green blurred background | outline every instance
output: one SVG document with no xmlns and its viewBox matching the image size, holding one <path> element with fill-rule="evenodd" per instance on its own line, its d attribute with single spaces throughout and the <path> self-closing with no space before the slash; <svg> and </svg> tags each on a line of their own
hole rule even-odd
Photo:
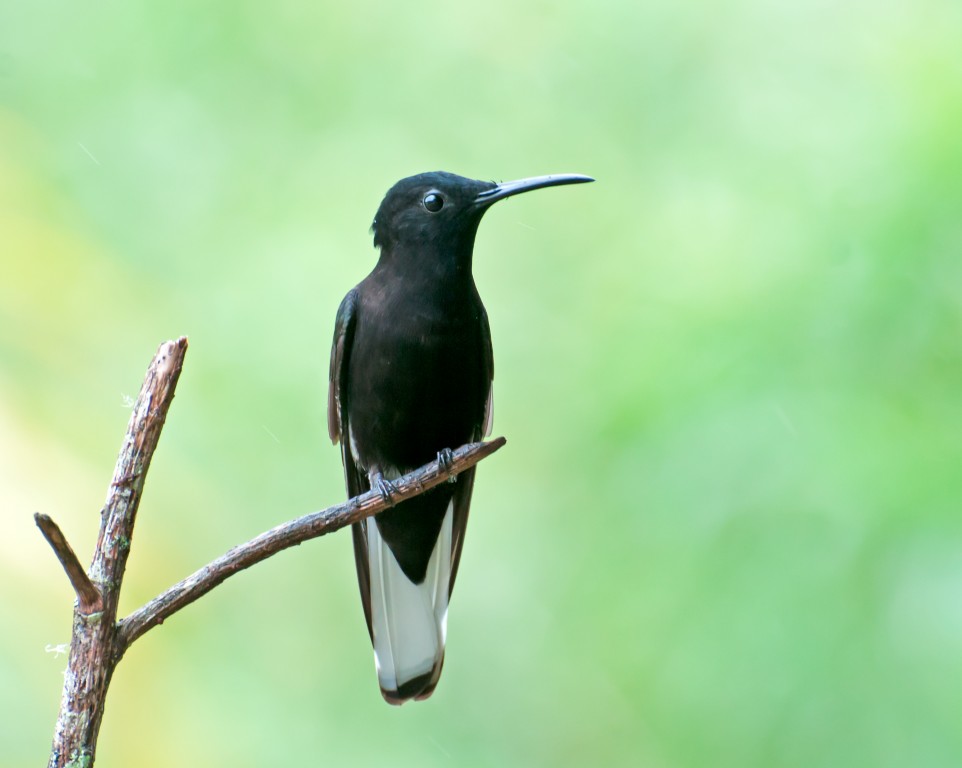
<svg viewBox="0 0 962 768">
<path fill-rule="evenodd" d="M 45 762 L 66 660 L 44 649 L 69 640 L 71 590 L 30 518 L 38 510 L 57 518 L 86 562 L 124 427 L 146 365 L 160 341 L 187 333 L 192 347 L 142 503 L 122 604 L 124 614 L 231 546 L 279 522 L 343 498 L 338 452 L 325 438 L 325 375 L 335 307 L 377 259 L 367 229 L 383 193 L 398 177 L 438 168 L 496 180 L 568 170 L 597 176 L 593 185 L 543 191 L 498 205 L 480 227 L 475 274 L 491 318 L 497 364 L 496 431 L 510 443 L 480 468 L 472 522 L 450 618 L 446 671 L 432 700 L 398 710 L 380 701 L 347 534 L 308 543 L 232 580 L 134 645 L 114 676 L 97 766 L 417 765 L 422 766 L 960 766 L 962 758 L 962 5 L 954 0 L 676 4 L 662 0 L 311 3 L 302 1 L 1 2 L 0 22 L 0 764 L 16 768 Z"/>
</svg>

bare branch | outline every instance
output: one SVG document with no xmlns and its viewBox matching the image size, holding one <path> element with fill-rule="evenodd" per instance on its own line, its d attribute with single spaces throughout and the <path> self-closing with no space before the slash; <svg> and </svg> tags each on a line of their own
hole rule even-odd
<svg viewBox="0 0 962 768">
<path fill-rule="evenodd" d="M 129 422 L 101 516 L 101 526 L 90 569 L 86 574 L 59 528 L 47 515 L 35 515 L 37 524 L 60 559 L 78 595 L 67 670 L 48 768 L 93 765 L 107 691 L 114 670 L 131 642 L 205 594 L 232 575 L 290 547 L 374 515 L 389 506 L 423 492 L 469 468 L 504 445 L 504 438 L 459 447 L 446 462 L 433 462 L 393 482 L 396 489 L 389 500 L 372 491 L 340 504 L 284 523 L 236 547 L 118 622 L 117 608 L 137 512 L 148 469 L 173 397 L 187 348 L 187 338 L 162 343 L 148 369 Z"/>
<path fill-rule="evenodd" d="M 132 412 L 102 514 L 102 522 L 90 571 L 92 580 L 104 584 L 105 599 L 116 607 L 131 542 L 135 520 L 147 472 L 171 403 L 187 349 L 186 336 L 161 345 L 147 372 L 142 388 Z"/>
<path fill-rule="evenodd" d="M 64 569 L 77 596 L 81 613 L 88 616 L 103 609 L 103 601 L 99 591 L 90 580 L 58 525 L 47 515 L 36 513 L 34 517 L 36 523 L 41 532 L 54 551 Z"/>
<path fill-rule="evenodd" d="M 145 477 L 172 400 L 187 348 L 187 341 L 184 337 L 161 345 L 148 368 L 140 393 L 134 405 L 101 516 L 101 527 L 89 573 L 90 579 L 102 597 L 102 611 L 87 615 L 79 605 L 75 608 L 69 659 L 48 768 L 64 768 L 67 764 L 93 766 L 108 685 L 125 646 L 119 642 L 116 620 L 117 607 L 137 510 L 142 493 Z"/>
<path fill-rule="evenodd" d="M 469 444 L 456 449 L 445 467 L 434 461 L 392 482 L 397 490 L 388 501 L 376 491 L 371 491 L 340 504 L 286 522 L 230 550 L 131 614 L 120 622 L 120 639 L 125 647 L 184 607 L 201 597 L 232 575 L 290 547 L 334 531 L 382 511 L 391 505 L 421 493 L 462 472 L 501 448 L 506 438 L 500 437 L 490 441 Z"/>
</svg>

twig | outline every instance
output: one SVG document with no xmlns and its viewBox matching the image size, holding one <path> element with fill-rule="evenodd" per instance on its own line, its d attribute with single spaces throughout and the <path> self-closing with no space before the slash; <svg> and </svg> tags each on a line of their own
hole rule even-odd
<svg viewBox="0 0 962 768">
<path fill-rule="evenodd" d="M 506 438 L 500 437 L 490 441 L 468 444 L 455 450 L 447 468 L 442 468 L 436 460 L 392 482 L 397 491 L 388 503 L 377 491 L 371 491 L 324 510 L 311 513 L 282 524 L 234 548 L 175 585 L 134 612 L 120 622 L 120 634 L 125 647 L 153 627 L 162 623 L 173 614 L 204 595 L 229 577 L 285 549 L 334 531 L 382 511 L 390 505 L 419 494 L 462 472 L 501 448 Z"/>
<path fill-rule="evenodd" d="M 54 551 L 65 571 L 78 599 L 80 612 L 87 616 L 103 609 L 103 601 L 99 591 L 90 580 L 58 525 L 47 515 L 36 513 L 34 517 L 37 525 L 43 535 Z"/>
</svg>

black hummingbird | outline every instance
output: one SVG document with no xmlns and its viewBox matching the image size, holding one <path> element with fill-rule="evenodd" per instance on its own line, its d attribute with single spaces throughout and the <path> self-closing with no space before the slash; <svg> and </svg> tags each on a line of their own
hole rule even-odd
<svg viewBox="0 0 962 768">
<path fill-rule="evenodd" d="M 473 180 L 443 171 L 404 178 L 387 191 L 371 227 L 380 256 L 372 272 L 346 295 L 338 310 L 331 356 L 328 407 L 329 434 L 334 443 L 340 442 L 348 496 L 353 497 L 374 487 L 384 495 L 392 493 L 391 481 L 435 458 L 444 461 L 451 449 L 489 435 L 492 421 L 493 354 L 488 320 L 472 276 L 473 247 L 480 219 L 493 203 L 515 194 L 550 186 L 593 181 L 590 177 L 570 174 L 544 176 L 503 183 Z M 447 608 L 462 549 L 475 473 L 473 467 L 449 482 L 352 526 L 359 585 L 383 697 L 391 704 L 430 697 L 438 681 L 444 658 Z"/>
</svg>

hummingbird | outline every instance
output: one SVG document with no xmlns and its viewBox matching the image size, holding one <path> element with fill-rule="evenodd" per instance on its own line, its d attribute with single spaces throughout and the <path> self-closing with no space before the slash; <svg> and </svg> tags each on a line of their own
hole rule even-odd
<svg viewBox="0 0 962 768">
<path fill-rule="evenodd" d="M 346 294 L 337 311 L 330 363 L 328 410 L 329 436 L 340 448 L 349 498 L 375 488 L 390 501 L 394 480 L 432 460 L 449 461 L 451 448 L 489 436 L 492 427 L 494 362 L 489 322 L 471 271 L 477 229 L 486 211 L 500 199 L 545 187 L 590 182 L 592 177 L 574 174 L 541 176 L 500 183 L 476 180 L 439 170 L 400 179 L 385 195 L 372 224 L 374 244 L 381 253 L 371 273 Z M 358 581 L 382 695 L 391 705 L 428 698 L 437 686 L 444 659 L 448 607 L 462 550 L 475 476 L 474 466 L 445 483 L 351 526 Z"/>
</svg>

